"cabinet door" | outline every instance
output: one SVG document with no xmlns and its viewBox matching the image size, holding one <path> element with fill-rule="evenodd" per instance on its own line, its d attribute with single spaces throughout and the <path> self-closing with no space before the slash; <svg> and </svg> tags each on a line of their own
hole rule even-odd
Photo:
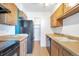
<svg viewBox="0 0 79 59">
<path fill-rule="evenodd" d="M 58 47 L 56 43 L 52 41 L 51 42 L 51 56 L 58 56 Z"/>
<path fill-rule="evenodd" d="M 6 17 L 5 20 L 6 20 L 6 24 L 15 25 L 16 24 L 17 16 L 17 9 L 15 4 L 11 3 L 3 3 L 2 5 L 4 6 L 12 12 L 10 13 L 6 13 L 5 16 Z"/>
<path fill-rule="evenodd" d="M 16 24 L 17 16 L 16 11 L 12 11 L 11 13 L 7 14 L 6 15 L 6 24 L 15 25 Z"/>
<path fill-rule="evenodd" d="M 62 26 L 62 21 L 57 20 L 56 13 L 54 13 L 51 17 L 51 27 L 55 27 Z"/>
<path fill-rule="evenodd" d="M 69 3 L 64 3 L 64 13 L 65 13 L 71 9 L 73 7 L 69 6 Z"/>
<path fill-rule="evenodd" d="M 5 22 L 5 15 L 4 14 L 0 14 L 0 24 L 4 24 Z"/>
<path fill-rule="evenodd" d="M 59 56 L 63 56 L 62 51 L 63 53 L 63 49 L 59 44 L 59 51 L 58 52 Z"/>
<path fill-rule="evenodd" d="M 57 27 L 58 25 L 58 23 L 56 19 L 56 13 L 54 13 L 51 17 L 51 26 L 53 27 Z"/>
<path fill-rule="evenodd" d="M 63 25 L 62 19 L 61 21 L 59 20 L 55 20 L 53 19 L 52 23 L 52 27 L 58 27 Z"/>
<path fill-rule="evenodd" d="M 73 4 L 75 3 L 72 4 L 66 3 L 64 3 L 64 13 L 66 13 L 72 9 L 73 7 L 77 5 L 77 3 Z"/>
<path fill-rule="evenodd" d="M 61 4 L 58 8 L 55 13 L 56 13 L 56 17 L 57 19 L 63 15 L 64 13 L 64 4 Z"/>
<path fill-rule="evenodd" d="M 27 19 L 27 15 L 22 11 L 19 10 L 18 13 L 19 11 L 19 17 L 24 17 L 22 18 Z"/>
<path fill-rule="evenodd" d="M 58 20 L 58 18 L 62 16 L 64 13 L 64 4 L 61 4 L 58 9 L 53 13 L 55 14 L 52 14 L 50 18 L 51 20 L 51 26 L 54 27 L 62 26 L 62 20 Z"/>
<path fill-rule="evenodd" d="M 20 42 L 20 56 L 26 56 L 27 49 L 26 46 L 26 39 L 24 39 L 24 40 Z"/>
<path fill-rule="evenodd" d="M 64 57 L 65 56 L 72 56 L 69 52 L 63 49 L 62 53 Z"/>
<path fill-rule="evenodd" d="M 2 3 L 3 6 L 10 10 L 16 10 L 16 5 L 13 3 Z"/>
</svg>

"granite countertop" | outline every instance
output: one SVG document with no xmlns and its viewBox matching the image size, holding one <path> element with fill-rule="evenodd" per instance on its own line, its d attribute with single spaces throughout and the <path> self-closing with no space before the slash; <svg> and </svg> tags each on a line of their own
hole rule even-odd
<svg viewBox="0 0 79 59">
<path fill-rule="evenodd" d="M 75 40 L 74 38 L 74 40 L 62 35 L 54 34 L 47 34 L 48 38 L 49 37 L 60 45 L 73 55 L 77 56 L 78 54 L 79 56 L 79 40 Z M 77 36 L 77 38 L 78 38 L 78 37 Z"/>
<path fill-rule="evenodd" d="M 21 41 L 27 38 L 27 34 L 26 36 L 24 35 L 2 35 L 4 36 L 0 36 L 0 41 L 12 40 L 16 40 Z"/>
</svg>

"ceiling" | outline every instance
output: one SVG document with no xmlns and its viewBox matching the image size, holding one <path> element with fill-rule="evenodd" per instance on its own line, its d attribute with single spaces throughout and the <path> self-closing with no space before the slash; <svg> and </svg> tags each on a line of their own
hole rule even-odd
<svg viewBox="0 0 79 59">
<path fill-rule="evenodd" d="M 48 4 L 42 3 L 19 3 L 21 4 L 17 6 L 22 6 L 20 7 L 27 11 L 32 12 L 48 12 L 53 10 L 57 4 L 57 3 Z"/>
</svg>

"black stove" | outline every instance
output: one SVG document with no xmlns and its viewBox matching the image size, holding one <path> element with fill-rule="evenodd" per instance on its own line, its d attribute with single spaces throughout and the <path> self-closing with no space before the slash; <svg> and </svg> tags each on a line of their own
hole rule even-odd
<svg viewBox="0 0 79 59">
<path fill-rule="evenodd" d="M 18 50 L 19 46 L 19 41 L 15 40 L 6 40 L 8 41 L 0 42 L 0 56 L 13 56 L 16 52 L 19 57 L 19 48 Z"/>
</svg>

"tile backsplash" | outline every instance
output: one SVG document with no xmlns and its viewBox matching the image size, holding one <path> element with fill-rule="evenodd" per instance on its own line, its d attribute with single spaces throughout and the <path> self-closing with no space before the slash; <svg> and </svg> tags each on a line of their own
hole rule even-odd
<svg viewBox="0 0 79 59">
<path fill-rule="evenodd" d="M 0 36 L 3 35 L 15 35 L 15 26 L 9 25 L 0 24 Z"/>
</svg>

